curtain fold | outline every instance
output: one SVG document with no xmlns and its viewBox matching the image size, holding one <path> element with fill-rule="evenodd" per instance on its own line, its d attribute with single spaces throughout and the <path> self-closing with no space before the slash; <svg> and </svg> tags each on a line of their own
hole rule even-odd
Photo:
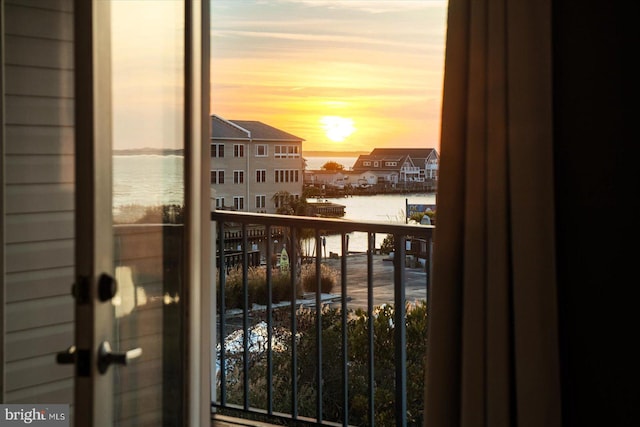
<svg viewBox="0 0 640 427">
<path fill-rule="evenodd" d="M 431 290 L 425 400 L 425 426 L 555 426 L 561 424 L 560 385 L 554 241 L 551 40 L 551 1 L 477 0 L 449 0 L 442 122 L 440 177 L 438 196 L 438 225 L 435 232 L 434 281 Z"/>
</svg>

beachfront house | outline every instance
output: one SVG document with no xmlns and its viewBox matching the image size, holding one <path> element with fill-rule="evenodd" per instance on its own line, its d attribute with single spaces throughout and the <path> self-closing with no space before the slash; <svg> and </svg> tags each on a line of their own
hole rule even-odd
<svg viewBox="0 0 640 427">
<path fill-rule="evenodd" d="M 365 174 L 369 177 L 367 181 L 372 182 L 371 176 L 375 176 L 378 183 L 394 187 L 398 185 L 415 185 L 419 183 L 424 186 L 435 189 L 437 185 L 439 162 L 439 156 L 436 150 L 432 148 L 423 149 L 403 148 L 376 148 L 370 154 L 360 155 L 352 167 L 353 171 Z"/>
<path fill-rule="evenodd" d="M 288 193 L 290 197 L 297 198 L 301 197 L 304 178 L 304 162 L 301 155 L 303 139 L 279 129 L 258 121 L 238 120 L 228 120 L 216 115 L 211 115 L 210 162 L 210 184 L 216 209 L 231 209 L 239 211 L 266 213 L 274 213 L 285 201 L 281 198 Z"/>
</svg>

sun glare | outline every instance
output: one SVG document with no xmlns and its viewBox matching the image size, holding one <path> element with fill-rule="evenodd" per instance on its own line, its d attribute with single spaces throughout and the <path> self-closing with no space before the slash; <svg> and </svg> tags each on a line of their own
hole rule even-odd
<svg viewBox="0 0 640 427">
<path fill-rule="evenodd" d="M 320 119 L 320 121 L 327 137 L 334 142 L 342 142 L 356 130 L 353 119 L 336 116 L 325 116 Z"/>
</svg>

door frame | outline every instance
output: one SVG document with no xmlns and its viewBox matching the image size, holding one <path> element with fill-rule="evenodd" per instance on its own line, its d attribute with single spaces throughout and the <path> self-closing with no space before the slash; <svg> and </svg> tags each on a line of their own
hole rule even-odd
<svg viewBox="0 0 640 427">
<path fill-rule="evenodd" d="M 74 295 L 76 299 L 75 310 L 75 344 L 76 348 L 74 406 L 74 425 L 96 426 L 112 425 L 113 407 L 113 369 L 109 370 L 103 375 L 97 369 L 97 349 L 102 341 L 113 342 L 113 308 L 110 301 L 101 302 L 97 295 L 98 276 L 103 273 L 113 275 L 112 197 L 112 170 L 110 40 L 110 3 L 96 0 L 86 1 L 75 0 L 74 8 L 75 169 L 76 173 L 75 213 L 75 272 Z"/>
<path fill-rule="evenodd" d="M 110 2 L 102 0 L 74 0 L 75 122 L 76 217 L 75 226 L 75 250 L 76 280 L 74 292 L 76 298 L 75 321 L 76 368 L 74 402 L 74 423 L 80 426 L 111 426 L 113 422 L 113 369 L 108 369 L 106 374 L 99 374 L 97 364 L 99 344 L 104 341 L 113 342 L 113 310 L 110 301 L 101 302 L 98 296 L 98 281 L 102 273 L 113 275 L 111 94 L 110 55 Z M 212 290 L 210 254 L 215 253 L 210 236 L 209 145 L 209 0 L 185 0 L 185 84 L 184 103 L 186 272 L 186 338 L 187 382 L 182 390 L 186 405 L 186 419 L 182 425 L 196 426 L 209 425 L 211 417 L 211 342 L 215 342 L 215 328 L 211 327 Z"/>
</svg>

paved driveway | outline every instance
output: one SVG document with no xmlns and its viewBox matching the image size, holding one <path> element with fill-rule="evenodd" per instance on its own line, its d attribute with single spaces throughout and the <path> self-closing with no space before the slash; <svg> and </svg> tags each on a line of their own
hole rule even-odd
<svg viewBox="0 0 640 427">
<path fill-rule="evenodd" d="M 367 259 L 366 254 L 349 254 L 347 260 L 347 294 L 349 298 L 348 308 L 367 308 Z M 393 271 L 393 261 L 388 259 L 387 255 L 373 255 L 373 283 L 374 305 L 394 302 Z M 418 268 L 405 267 L 405 300 L 410 302 L 426 299 L 426 275 L 424 267 Z M 338 275 L 338 281 L 332 293 L 339 296 L 341 288 L 340 279 L 341 259 L 327 259 L 322 261 L 337 271 Z"/>
</svg>

